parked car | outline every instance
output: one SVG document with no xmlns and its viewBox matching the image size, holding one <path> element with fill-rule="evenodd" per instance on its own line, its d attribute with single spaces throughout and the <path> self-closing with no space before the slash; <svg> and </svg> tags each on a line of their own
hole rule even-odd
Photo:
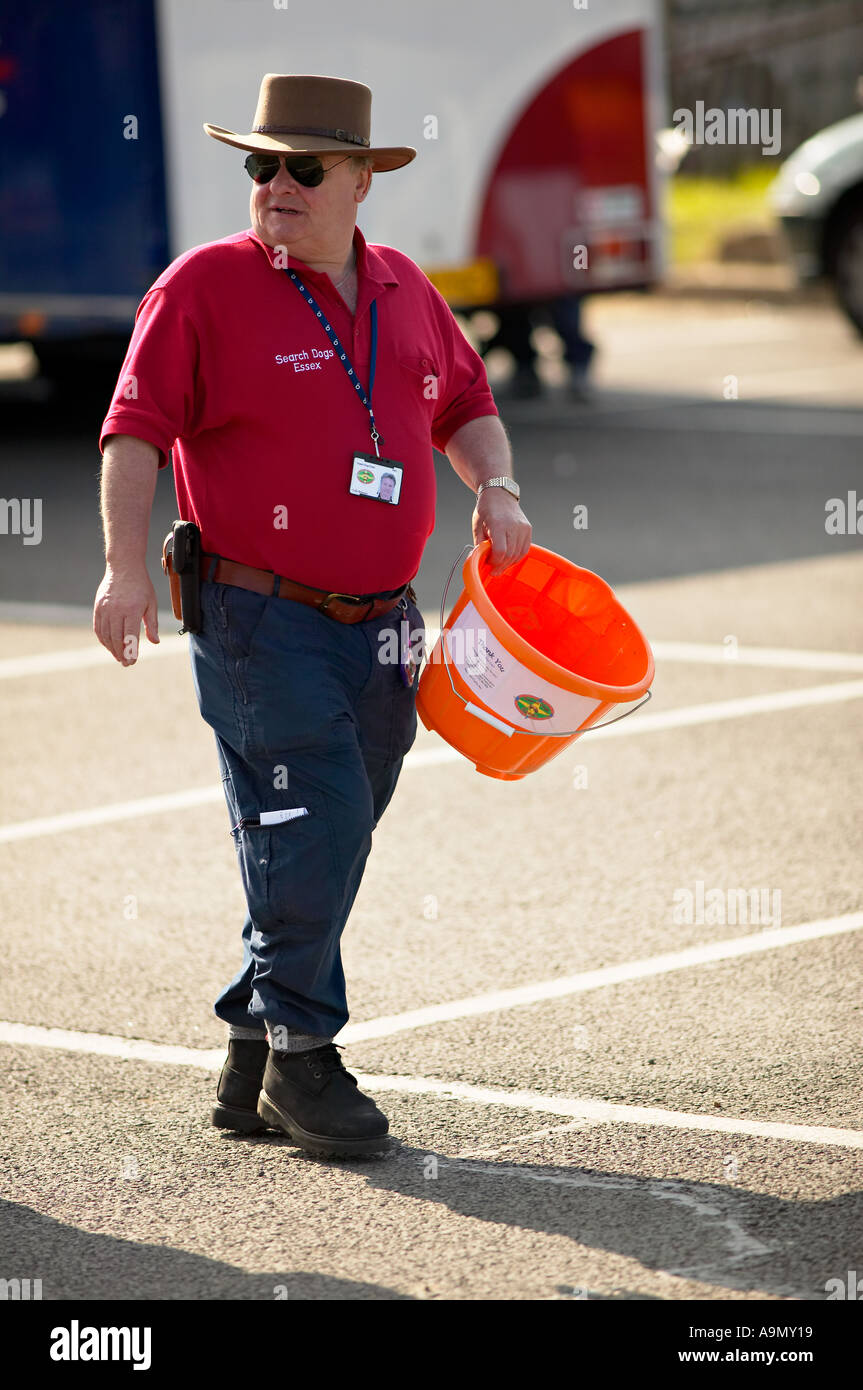
<svg viewBox="0 0 863 1390">
<path fill-rule="evenodd" d="M 834 124 L 808 139 L 784 162 L 770 191 L 771 204 L 785 231 L 799 278 L 804 281 L 827 276 L 834 284 L 840 306 L 863 337 L 863 114 L 857 114 Z"/>
</svg>

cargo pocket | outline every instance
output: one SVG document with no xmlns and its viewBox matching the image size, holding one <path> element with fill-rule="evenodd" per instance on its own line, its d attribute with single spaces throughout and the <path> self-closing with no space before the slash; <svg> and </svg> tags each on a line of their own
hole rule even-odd
<svg viewBox="0 0 863 1390">
<path fill-rule="evenodd" d="M 324 806 L 315 798 L 302 796 L 293 804 L 273 802 L 269 807 L 246 810 L 236 830 L 242 878 L 250 913 L 259 928 L 265 930 L 268 921 L 273 928 L 325 926 L 336 914 L 341 895 L 330 824 Z"/>
</svg>

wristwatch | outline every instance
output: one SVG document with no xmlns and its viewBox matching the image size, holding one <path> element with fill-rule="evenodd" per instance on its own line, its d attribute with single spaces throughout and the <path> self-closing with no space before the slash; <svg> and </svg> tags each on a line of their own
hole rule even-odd
<svg viewBox="0 0 863 1390">
<path fill-rule="evenodd" d="M 491 478 L 481 483 L 477 491 L 477 500 L 485 488 L 496 487 L 502 487 L 518 500 L 520 499 L 520 487 L 512 478 L 504 476 Z"/>
</svg>

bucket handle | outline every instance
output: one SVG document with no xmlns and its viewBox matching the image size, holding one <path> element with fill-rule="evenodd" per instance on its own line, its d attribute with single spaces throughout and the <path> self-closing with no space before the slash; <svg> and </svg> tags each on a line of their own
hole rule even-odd
<svg viewBox="0 0 863 1390">
<path fill-rule="evenodd" d="M 454 695 L 464 704 L 467 711 L 510 737 L 516 732 L 544 738 L 549 737 L 570 738 L 580 730 L 559 732 L 524 729 L 514 725 L 468 701 L 456 690 L 447 658 L 447 645 L 445 639 L 444 615 L 449 588 L 457 567 L 476 547 L 469 545 L 465 545 L 453 564 L 445 585 L 440 605 L 440 636 L 444 667 Z M 652 693 L 649 689 L 641 701 L 636 705 L 602 724 L 593 725 L 583 730 L 583 734 L 591 733 L 595 729 L 605 728 L 635 712 L 652 698 Z"/>
<path fill-rule="evenodd" d="M 595 730 L 606 728 L 616 722 L 629 716 L 638 710 L 652 698 L 652 691 L 648 690 L 642 699 L 635 705 L 603 723 L 589 726 L 582 731 L 585 735 Z"/>
</svg>

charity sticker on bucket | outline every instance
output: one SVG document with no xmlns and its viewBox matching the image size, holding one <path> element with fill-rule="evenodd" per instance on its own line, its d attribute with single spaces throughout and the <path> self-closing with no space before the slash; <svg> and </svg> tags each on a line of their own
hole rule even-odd
<svg viewBox="0 0 863 1390">
<path fill-rule="evenodd" d="M 463 567 L 464 588 L 445 623 L 444 612 L 450 580 L 446 584 L 441 610 L 441 633 L 422 673 L 417 692 L 417 710 L 424 724 L 474 762 L 479 773 L 504 780 L 516 780 L 550 760 L 612 710 L 620 719 L 649 699 L 654 667 L 652 652 L 639 628 L 601 577 L 535 544 L 522 559 L 497 576 L 492 573 L 488 540 L 472 549 Z"/>
<path fill-rule="evenodd" d="M 449 630 L 448 653 L 451 664 L 483 704 L 502 719 L 520 728 L 545 734 L 573 732 L 603 704 L 602 700 L 567 690 L 539 677 L 532 669 L 516 659 L 485 625 L 477 609 L 468 602 Z"/>
</svg>

